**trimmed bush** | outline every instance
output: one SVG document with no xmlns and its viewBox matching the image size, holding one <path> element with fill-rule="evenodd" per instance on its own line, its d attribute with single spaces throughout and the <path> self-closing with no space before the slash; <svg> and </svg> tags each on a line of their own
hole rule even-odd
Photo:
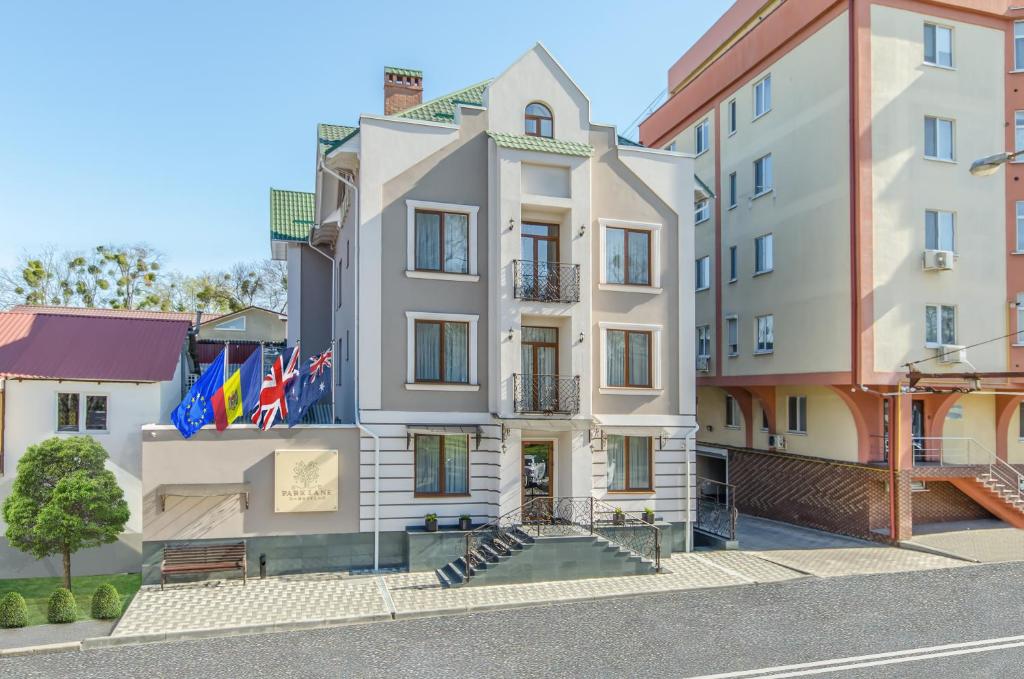
<svg viewBox="0 0 1024 679">
<path fill-rule="evenodd" d="M 53 593 L 49 599 L 48 604 L 47 619 L 49 623 L 58 624 L 75 622 L 78 616 L 78 613 L 76 601 L 71 591 L 65 588 L 58 588 Z"/>
<path fill-rule="evenodd" d="M 111 584 L 107 583 L 100 586 L 95 592 L 92 598 L 91 605 L 91 616 L 95 619 L 106 620 L 117 619 L 121 614 L 121 598 L 115 587 Z"/>
<path fill-rule="evenodd" d="M 26 603 L 23 597 L 18 592 L 8 592 L 0 601 L 0 628 L 18 628 L 27 626 L 28 622 L 28 611 Z"/>
</svg>

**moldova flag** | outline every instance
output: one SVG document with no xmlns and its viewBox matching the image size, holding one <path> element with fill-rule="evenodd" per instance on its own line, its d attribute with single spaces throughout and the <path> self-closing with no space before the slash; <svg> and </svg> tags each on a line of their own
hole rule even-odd
<svg viewBox="0 0 1024 679">
<path fill-rule="evenodd" d="M 258 404 L 262 372 L 262 349 L 252 352 L 238 370 L 234 372 L 212 396 L 211 401 L 217 430 L 222 431 L 243 414 L 251 412 Z"/>
<path fill-rule="evenodd" d="M 170 418 L 172 422 L 185 439 L 189 438 L 197 431 L 205 425 L 214 421 L 214 411 L 211 400 L 215 393 L 219 392 L 224 383 L 225 362 L 226 358 L 223 349 L 202 374 L 179 405 L 172 412 Z"/>
</svg>

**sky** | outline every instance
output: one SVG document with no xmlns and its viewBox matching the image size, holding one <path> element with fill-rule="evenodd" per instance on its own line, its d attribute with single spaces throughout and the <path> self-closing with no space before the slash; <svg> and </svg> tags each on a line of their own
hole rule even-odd
<svg viewBox="0 0 1024 679">
<path fill-rule="evenodd" d="M 426 100 L 497 75 L 537 41 L 543 42 L 591 99 L 593 121 L 627 127 L 666 86 L 668 68 L 732 4 L 731 0 L 653 0 L 642 3 L 565 0 L 501 2 L 314 2 L 105 0 L 101 2 L 36 0 L 0 4 L 0 269 L 12 266 L 19 254 L 50 245 L 80 251 L 102 243 L 146 243 L 164 253 L 166 266 L 193 274 L 269 256 L 268 223 L 269 188 L 313 190 L 316 123 L 356 124 L 360 113 L 383 113 L 383 67 L 390 65 L 423 70 Z"/>
</svg>

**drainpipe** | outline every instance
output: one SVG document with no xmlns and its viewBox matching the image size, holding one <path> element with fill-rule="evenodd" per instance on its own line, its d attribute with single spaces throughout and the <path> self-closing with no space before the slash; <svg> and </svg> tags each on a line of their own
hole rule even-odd
<svg viewBox="0 0 1024 679">
<path fill-rule="evenodd" d="M 359 311 L 360 297 L 359 293 L 360 263 L 359 249 L 360 243 L 358 232 L 360 220 L 359 215 L 359 194 L 357 186 L 351 181 L 327 166 L 321 157 L 319 164 L 322 170 L 352 190 L 355 238 L 355 250 L 356 268 L 354 276 L 353 296 L 355 308 L 353 334 L 356 338 L 355 367 L 353 377 L 354 399 L 354 420 L 358 429 L 372 438 L 374 442 L 374 505 L 373 522 L 374 544 L 374 573 L 379 572 L 380 542 L 380 435 L 364 425 L 360 418 L 359 395 L 359 363 L 358 358 L 359 340 Z M 336 290 L 336 284 L 332 292 L 332 327 L 336 312 L 333 301 Z"/>
</svg>

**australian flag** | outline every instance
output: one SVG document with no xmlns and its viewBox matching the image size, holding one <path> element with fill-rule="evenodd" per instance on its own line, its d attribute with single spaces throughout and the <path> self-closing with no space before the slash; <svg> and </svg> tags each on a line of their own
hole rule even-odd
<svg viewBox="0 0 1024 679">
<path fill-rule="evenodd" d="M 287 395 L 287 421 L 290 428 L 301 421 L 309 408 L 326 397 L 331 396 L 333 352 L 329 349 L 320 355 L 314 356 L 302 364 L 295 379 L 290 386 Z"/>
</svg>

